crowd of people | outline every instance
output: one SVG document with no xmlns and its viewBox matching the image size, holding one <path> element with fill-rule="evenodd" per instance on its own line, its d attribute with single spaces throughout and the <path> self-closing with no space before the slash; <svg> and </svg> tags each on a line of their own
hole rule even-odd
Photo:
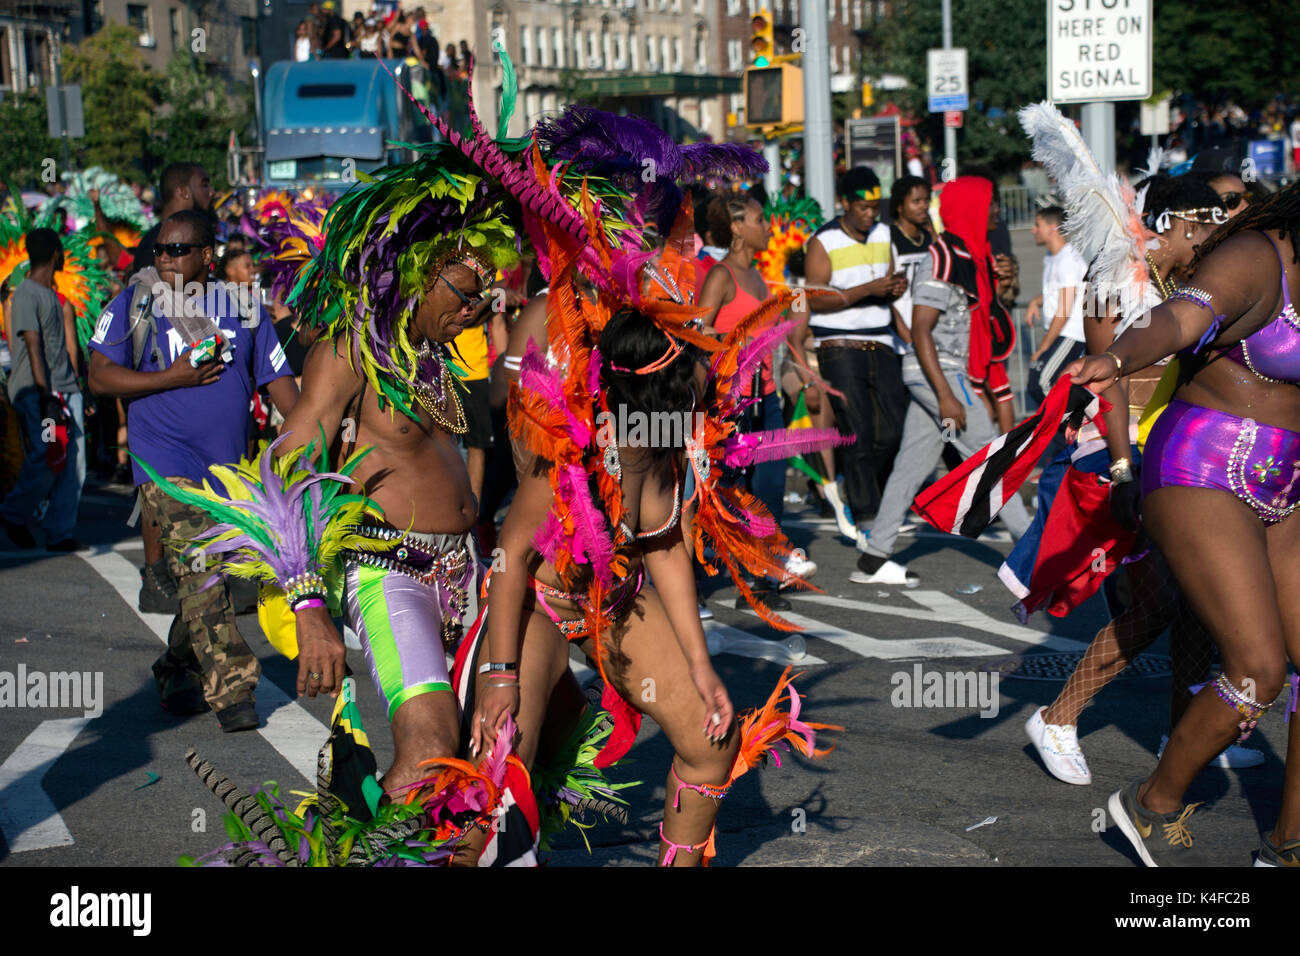
<svg viewBox="0 0 1300 956">
<path fill-rule="evenodd" d="M 310 3 L 308 16 L 297 24 L 293 41 L 293 60 L 300 62 L 317 59 L 376 58 L 413 59 L 427 71 L 438 71 L 448 79 L 466 80 L 472 65 L 472 53 L 466 40 L 440 47 L 435 29 L 422 6 L 407 12 L 398 7 L 387 13 L 375 7 L 368 15 L 358 10 L 348 22 L 338 15 L 335 0 Z"/>
<path fill-rule="evenodd" d="M 1001 519 L 1017 543 L 999 573 L 1024 616 L 1041 607 L 1063 616 L 1101 589 L 1111 614 L 1057 700 L 1033 713 L 1025 729 L 1048 771 L 1067 784 L 1092 781 L 1076 728 L 1085 704 L 1168 626 L 1174 636 L 1170 731 L 1156 775 L 1113 796 L 1110 810 L 1146 863 L 1195 863 L 1182 793 L 1207 762 L 1244 769 L 1263 759 L 1241 743 L 1286 680 L 1289 522 L 1300 458 L 1285 335 L 1294 322 L 1292 188 L 1271 199 L 1227 171 L 1155 171 L 1115 202 L 1140 229 L 1119 268 L 1099 250 L 1093 214 L 1070 189 L 1071 166 L 1048 163 L 1062 199 L 1038 210 L 1032 237 L 1044 250 L 1043 284 L 1026 315 L 1046 328 L 1030 369 L 1030 407 L 1016 411 L 1008 370 L 1020 283 L 991 173 L 975 168 L 944 184 L 907 174 L 885 191 L 870 167 L 842 170 L 832 220 L 790 190 L 769 201 L 756 185 L 762 160 L 707 146 L 680 147 L 643 120 L 574 109 L 535 127 L 535 168 L 455 137 L 339 197 L 273 194 L 215 203 L 207 171 L 185 162 L 162 171 L 157 221 L 128 245 L 93 195 L 96 250 L 76 274 L 104 277 L 91 315 L 59 288 L 72 222 L 21 223 L 27 274 L 4 294 L 11 417 L 26 457 L 0 509 L 0 525 L 16 547 L 31 548 L 38 519 L 49 551 L 71 551 L 86 463 L 86 408 L 93 402 L 99 443 L 131 461 L 145 551 L 140 610 L 174 613 L 167 649 L 153 667 L 163 707 L 181 717 L 212 710 L 226 732 L 255 729 L 259 666 L 235 620 L 245 604 L 213 570 L 261 580 L 260 621 L 274 644 L 299 659 L 299 693 L 340 695 L 348 679 L 344 631 L 363 653 L 391 725 L 396 755 L 380 786 L 345 798 L 354 815 L 413 799 L 452 863 L 533 862 L 541 834 L 528 771 L 576 759 L 557 741 L 586 742 L 587 792 L 610 794 L 599 772 L 627 751 L 647 713 L 673 744 L 659 860 L 666 866 L 708 862 L 718 804 L 732 781 L 781 738 L 818 753 L 785 680 L 756 722 L 740 721 L 704 645 L 699 580 L 723 568 L 746 606 L 774 627 L 819 565 L 780 532 L 792 460 L 856 557 L 853 584 L 915 587 L 921 577 L 894 556 L 912 506 L 949 532 Z M 1293 786 L 1259 858 L 1273 866 L 1300 860 L 1300 805 Z M 601 725 L 568 670 L 570 642 L 587 654 L 603 681 Z M 431 33 L 419 12 L 398 16 L 373 51 L 418 50 Z M 623 142 L 643 142 L 681 175 L 647 183 L 626 169 Z M 358 41 L 325 2 L 310 42 L 325 57 Z M 628 439 L 626 416 L 680 416 L 689 425 L 664 441 Z M 1143 273 L 1141 301 L 1097 302 L 1111 271 Z M 1105 396 L 1110 411 L 1075 409 L 1071 382 Z M 485 806 L 524 818 L 509 838 L 485 821 Z M 1234 568 L 1203 561 L 1217 546 L 1234 548 Z M 475 787 L 488 795 L 470 812 L 456 800 Z M 635 693 L 647 674 L 660 683 L 658 698 Z M 1199 508 L 1214 521 L 1179 520 Z"/>
</svg>

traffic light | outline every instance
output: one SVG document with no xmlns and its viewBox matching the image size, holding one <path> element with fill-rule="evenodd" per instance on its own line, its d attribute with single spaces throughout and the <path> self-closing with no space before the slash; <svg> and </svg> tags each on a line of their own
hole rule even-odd
<svg viewBox="0 0 1300 956">
<path fill-rule="evenodd" d="M 746 128 L 757 128 L 786 126 L 803 123 L 804 118 L 802 69 L 791 62 L 780 62 L 765 67 L 753 66 L 744 71 L 743 82 Z"/>
<path fill-rule="evenodd" d="M 772 14 L 768 11 L 762 10 L 753 15 L 751 23 L 751 60 L 753 65 L 757 67 L 765 67 L 769 65 L 775 52 L 773 22 Z"/>
</svg>

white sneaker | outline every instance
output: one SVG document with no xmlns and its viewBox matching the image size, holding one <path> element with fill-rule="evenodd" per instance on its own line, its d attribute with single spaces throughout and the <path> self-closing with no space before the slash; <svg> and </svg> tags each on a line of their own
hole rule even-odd
<svg viewBox="0 0 1300 956">
<path fill-rule="evenodd" d="M 859 570 L 851 572 L 850 581 L 854 583 L 916 587 L 920 582 L 919 576 L 913 572 L 908 571 L 905 566 L 891 560 L 886 560 L 877 571 L 872 574 Z"/>
<path fill-rule="evenodd" d="M 1265 761 L 1265 755 L 1261 752 L 1233 742 L 1207 765 L 1224 769 L 1243 769 L 1262 765 Z M 1157 751 L 1158 759 L 1162 757 L 1169 739 L 1167 735 L 1163 735 Z"/>
<path fill-rule="evenodd" d="M 1092 782 L 1091 774 L 1077 739 L 1077 731 L 1075 725 L 1051 725 L 1044 722 L 1043 717 L 1046 707 L 1041 707 L 1025 723 L 1025 731 L 1048 771 L 1059 780 L 1073 785 L 1088 785 Z"/>
<path fill-rule="evenodd" d="M 848 505 L 842 500 L 838 486 L 835 482 L 828 482 L 822 486 L 822 491 L 827 501 L 832 507 L 840 534 L 850 541 L 856 540 L 857 528 Z"/>
<path fill-rule="evenodd" d="M 787 573 L 787 583 L 792 576 L 796 576 L 806 580 L 814 576 L 818 569 L 817 564 L 796 552 L 791 554 L 784 565 Z"/>
</svg>

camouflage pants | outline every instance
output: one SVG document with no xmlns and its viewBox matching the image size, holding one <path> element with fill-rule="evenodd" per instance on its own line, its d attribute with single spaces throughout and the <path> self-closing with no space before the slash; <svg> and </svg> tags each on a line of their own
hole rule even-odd
<svg viewBox="0 0 1300 956">
<path fill-rule="evenodd" d="M 187 554 L 181 542 L 191 540 L 214 524 L 200 509 L 174 500 L 151 482 L 141 486 L 145 514 L 158 522 L 170 570 L 177 582 L 181 612 L 172 623 L 166 652 L 152 665 L 160 695 L 164 698 L 188 688 L 200 689 L 212 710 L 219 711 L 244 700 L 251 700 L 260 675 L 260 663 L 238 632 L 226 581 L 222 579 L 209 588 L 203 587 L 212 574 L 204 557 Z M 195 483 L 183 478 L 168 479 L 177 485 L 194 487 Z"/>
</svg>

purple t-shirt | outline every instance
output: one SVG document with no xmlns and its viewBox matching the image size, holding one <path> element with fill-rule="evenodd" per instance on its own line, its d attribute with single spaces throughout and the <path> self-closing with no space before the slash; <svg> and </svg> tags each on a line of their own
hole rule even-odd
<svg viewBox="0 0 1300 956">
<path fill-rule="evenodd" d="M 247 451 L 252 432 L 251 400 L 256 388 L 291 373 L 270 318 L 264 311 L 255 330 L 242 326 L 233 297 L 220 296 L 211 288 L 207 297 L 208 315 L 214 318 L 224 338 L 229 341 L 233 360 L 215 382 L 202 386 L 166 390 L 131 400 L 128 410 L 129 449 L 164 477 L 185 477 L 198 482 L 208 478 L 210 465 L 236 463 Z M 123 367 L 132 367 L 132 342 L 128 324 L 132 290 L 129 286 L 111 301 L 97 324 L 90 347 Z M 152 336 L 147 343 L 140 371 L 155 372 L 170 366 L 189 347 L 165 317 L 155 318 L 166 364 L 160 367 L 154 362 Z M 137 486 L 151 480 L 133 460 L 133 474 Z"/>
</svg>

